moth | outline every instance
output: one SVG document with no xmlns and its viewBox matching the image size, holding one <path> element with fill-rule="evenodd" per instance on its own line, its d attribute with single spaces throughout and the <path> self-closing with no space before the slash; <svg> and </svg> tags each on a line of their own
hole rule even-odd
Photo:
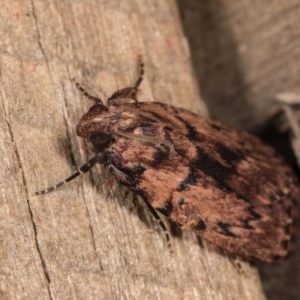
<svg viewBox="0 0 300 300">
<path fill-rule="evenodd" d="M 107 99 L 107 106 L 100 98 L 90 95 L 81 85 L 75 84 L 85 96 L 94 102 L 88 112 L 84 114 L 76 128 L 78 136 L 90 141 L 94 147 L 95 156 L 68 178 L 54 186 L 36 193 L 36 195 L 48 193 L 70 181 L 81 174 L 87 172 L 97 163 L 104 164 L 107 169 L 118 181 L 142 197 L 157 219 L 157 210 L 185 230 L 193 230 L 202 238 L 232 254 L 238 255 L 246 259 L 271 263 L 283 259 L 293 247 L 294 221 L 298 213 L 295 203 L 299 198 L 298 182 L 292 170 L 274 150 L 250 134 L 236 130 L 212 120 L 201 117 L 188 110 L 157 102 L 139 102 L 136 96 L 144 74 L 143 64 L 140 59 L 140 74 L 134 86 L 118 90 Z"/>
</svg>

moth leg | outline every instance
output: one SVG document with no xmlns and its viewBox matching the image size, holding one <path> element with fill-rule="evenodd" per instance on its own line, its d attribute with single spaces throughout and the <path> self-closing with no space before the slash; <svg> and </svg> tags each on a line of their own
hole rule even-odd
<svg viewBox="0 0 300 300">
<path fill-rule="evenodd" d="M 35 195 L 33 196 L 45 194 L 49 193 L 66 184 L 74 179 L 80 175 L 85 173 L 89 171 L 95 164 L 99 162 L 103 162 L 104 158 L 104 154 L 99 152 L 95 156 L 82 166 L 75 172 L 64 180 L 51 187 L 47 188 L 47 189 L 36 192 L 32 195 Z"/>
<path fill-rule="evenodd" d="M 74 82 L 77 89 L 86 97 L 90 100 L 94 102 L 96 103 L 94 104 L 103 104 L 103 102 L 101 98 L 99 97 L 94 96 L 90 94 L 84 89 L 82 85 L 81 85 L 76 81 L 73 79 Z"/>
<path fill-rule="evenodd" d="M 107 163 L 105 166 L 108 171 L 119 181 L 124 184 L 130 184 L 130 182 L 128 176 L 111 163 Z"/>
<path fill-rule="evenodd" d="M 233 254 L 226 253 L 224 250 L 223 254 L 228 256 L 229 258 L 229 262 L 231 263 L 238 273 L 239 274 L 245 274 L 245 270 L 243 269 L 243 265 L 241 263 L 240 259 L 236 256 Z M 253 262 L 250 261 L 250 265 L 253 265 Z"/>
<path fill-rule="evenodd" d="M 168 247 L 171 251 L 171 243 L 170 236 L 168 230 L 166 226 L 162 220 L 161 218 L 153 207 L 149 204 L 147 200 L 142 197 L 148 208 L 154 218 L 158 223 L 163 231 L 164 232 Z"/>
<path fill-rule="evenodd" d="M 115 103 L 113 104 L 117 104 L 121 101 L 118 100 L 121 100 L 125 98 L 129 98 L 134 100 L 137 105 L 138 101 L 136 97 L 138 90 L 138 88 L 142 82 L 144 73 L 144 65 L 142 61 L 141 57 L 140 55 L 138 60 L 140 71 L 139 76 L 134 85 L 135 86 L 128 87 L 118 90 L 111 95 L 107 100 L 108 104 L 109 105 Z"/>
<path fill-rule="evenodd" d="M 124 184 L 131 184 L 129 180 L 128 179 L 127 175 L 122 172 L 116 167 L 112 164 L 111 163 L 107 163 L 105 167 L 117 180 Z M 171 249 L 170 238 L 167 227 L 166 226 L 163 222 L 160 217 L 150 204 L 143 198 L 148 208 L 152 214 L 155 219 L 158 223 L 162 229 L 164 231 L 166 240 L 167 240 L 168 248 Z"/>
</svg>

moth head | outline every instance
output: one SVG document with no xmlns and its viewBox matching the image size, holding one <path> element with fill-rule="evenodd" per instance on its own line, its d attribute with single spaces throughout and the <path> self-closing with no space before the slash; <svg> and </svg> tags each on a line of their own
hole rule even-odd
<svg viewBox="0 0 300 300">
<path fill-rule="evenodd" d="M 88 139 L 93 145 L 96 151 L 100 151 L 107 147 L 113 138 L 109 131 L 106 127 L 107 127 L 107 120 L 109 115 L 108 110 L 108 106 L 107 108 L 103 103 L 98 102 L 92 106 L 86 114 L 84 114 L 76 128 L 78 136 Z"/>
<path fill-rule="evenodd" d="M 112 133 L 121 129 L 127 129 L 131 128 L 136 124 L 139 119 L 135 105 L 131 103 L 126 103 L 122 105 L 114 105 L 114 104 L 106 106 L 100 102 L 93 105 L 86 114 L 84 114 L 79 123 L 77 127 L 77 134 L 83 138 L 87 138 L 91 132 L 96 131 L 106 131 Z"/>
<path fill-rule="evenodd" d="M 83 115 L 81 119 L 76 128 L 77 135 L 84 138 L 89 138 L 93 132 L 99 132 L 103 131 L 106 117 L 108 113 L 108 108 L 103 104 L 99 102 L 95 104 L 90 108 L 88 112 Z"/>
</svg>

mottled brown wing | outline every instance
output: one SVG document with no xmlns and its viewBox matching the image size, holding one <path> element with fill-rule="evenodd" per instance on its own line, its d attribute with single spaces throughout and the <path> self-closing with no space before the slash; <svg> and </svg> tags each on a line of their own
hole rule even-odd
<svg viewBox="0 0 300 300">
<path fill-rule="evenodd" d="M 293 221 L 297 213 L 294 202 L 299 200 L 298 184 L 291 170 L 274 150 L 251 135 L 235 130 L 216 122 L 198 116 L 186 110 L 176 108 L 160 103 L 139 103 L 137 110 L 141 121 L 132 133 L 138 136 L 149 137 L 156 137 L 158 141 L 171 141 L 174 146 L 174 151 L 162 143 L 146 145 L 138 140 L 129 142 L 120 138 L 111 149 L 115 156 L 123 156 L 118 166 L 128 177 L 127 184 L 144 197 L 150 204 L 184 229 L 193 229 L 205 239 L 231 253 L 237 254 L 249 259 L 256 259 L 267 262 L 272 262 L 285 257 L 292 247 Z"/>
</svg>

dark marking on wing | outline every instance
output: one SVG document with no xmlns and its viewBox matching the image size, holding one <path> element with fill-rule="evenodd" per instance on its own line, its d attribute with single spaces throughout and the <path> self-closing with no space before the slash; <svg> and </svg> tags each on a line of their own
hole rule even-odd
<svg viewBox="0 0 300 300">
<path fill-rule="evenodd" d="M 158 211 L 168 217 L 170 216 L 173 210 L 173 205 L 171 201 L 166 201 L 165 206 L 160 208 L 157 208 Z"/>
<path fill-rule="evenodd" d="M 185 204 L 185 199 L 181 197 L 181 198 L 178 199 L 177 202 L 178 205 L 181 206 L 184 204 Z"/>
<path fill-rule="evenodd" d="M 197 230 L 198 230 L 202 231 L 206 229 L 207 226 L 206 225 L 203 220 L 200 220 L 197 225 L 192 229 Z"/>
<path fill-rule="evenodd" d="M 228 163 L 230 164 L 236 161 L 237 161 L 241 160 L 245 158 L 245 154 L 244 153 L 235 151 L 220 143 L 215 143 L 217 150 L 222 158 Z"/>
<path fill-rule="evenodd" d="M 279 255 L 272 255 L 270 256 L 273 262 L 282 260 L 283 257 Z"/>
<path fill-rule="evenodd" d="M 234 237 L 236 237 L 236 235 L 230 231 L 230 224 L 223 222 L 219 221 L 218 223 L 217 221 L 217 225 L 222 229 L 224 235 Z"/>
<path fill-rule="evenodd" d="M 218 131 L 223 131 L 221 130 L 225 129 L 220 126 L 216 124 L 210 123 L 210 127 Z"/>
<path fill-rule="evenodd" d="M 261 219 L 261 215 L 254 211 L 253 207 L 250 207 L 246 210 L 249 212 L 250 216 L 251 217 L 241 220 L 243 223 L 243 228 L 247 229 L 252 230 L 254 227 L 249 224 L 249 222 Z"/>
<path fill-rule="evenodd" d="M 141 177 L 146 169 L 144 166 L 140 165 L 132 168 L 117 167 L 122 173 L 126 174 L 130 181 L 130 186 L 136 187 L 139 183 L 141 179 Z"/>
<path fill-rule="evenodd" d="M 162 149 L 157 149 L 159 150 L 155 151 L 152 157 L 152 160 L 150 164 L 151 167 L 155 167 L 159 165 L 169 157 L 169 151 L 162 151 Z"/>
<path fill-rule="evenodd" d="M 252 219 L 244 219 L 243 221 L 242 219 L 243 225 L 242 227 L 246 229 L 251 230 L 253 229 L 253 225 L 252 227 L 249 223 L 249 221 L 252 221 Z"/>
<path fill-rule="evenodd" d="M 228 189 L 228 185 L 224 181 L 228 180 L 231 175 L 235 173 L 235 169 L 232 167 L 228 167 L 223 165 L 211 156 L 205 153 L 203 149 L 199 147 L 197 147 L 197 153 L 198 151 L 197 160 L 191 163 L 198 167 L 201 171 L 213 178 L 217 183 L 219 185 Z"/>
<path fill-rule="evenodd" d="M 190 185 L 195 185 L 197 181 L 197 178 L 199 178 L 199 174 L 198 170 L 193 167 L 190 167 L 189 172 L 185 179 L 182 181 L 177 189 L 179 191 L 183 191 L 188 189 Z"/>
<path fill-rule="evenodd" d="M 252 207 L 251 205 L 248 209 L 248 211 L 252 217 L 253 219 L 251 220 L 257 220 L 261 219 L 261 215 L 254 211 L 253 205 Z"/>
<path fill-rule="evenodd" d="M 275 201 L 276 200 L 276 196 L 273 194 L 269 194 L 269 198 L 271 201 Z"/>
<path fill-rule="evenodd" d="M 176 117 L 179 120 L 183 123 L 187 130 L 188 131 L 187 138 L 192 141 L 202 142 L 204 141 L 202 137 L 200 135 L 198 130 L 194 127 L 187 121 L 181 117 L 177 114 Z"/>
<path fill-rule="evenodd" d="M 211 156 L 204 152 L 203 148 L 197 147 L 197 157 L 189 163 L 189 173 L 181 183 L 177 190 L 179 191 L 183 191 L 188 189 L 190 185 L 195 185 L 200 177 L 200 173 L 198 170 L 213 178 L 219 188 L 226 191 L 236 193 L 237 197 L 242 199 L 247 202 L 252 202 L 245 196 L 237 193 L 230 187 L 226 181 L 230 179 L 230 176 L 235 174 L 236 171 L 233 165 L 229 166 L 222 165 L 222 164 Z M 232 152 L 228 151 L 224 148 L 223 155 L 230 155 L 232 160 L 240 159 L 239 155 Z"/>
<path fill-rule="evenodd" d="M 281 242 L 281 244 L 284 249 L 288 249 L 288 248 L 290 244 L 290 240 L 285 240 Z"/>
<path fill-rule="evenodd" d="M 167 126 L 167 128 L 169 128 L 168 126 L 170 126 L 170 120 L 169 120 L 165 117 L 160 114 L 159 114 L 155 112 L 151 111 L 151 115 L 156 119 L 163 123 L 163 124 Z M 156 122 L 152 119 L 148 119 L 152 122 L 150 123 L 152 123 Z"/>
</svg>

